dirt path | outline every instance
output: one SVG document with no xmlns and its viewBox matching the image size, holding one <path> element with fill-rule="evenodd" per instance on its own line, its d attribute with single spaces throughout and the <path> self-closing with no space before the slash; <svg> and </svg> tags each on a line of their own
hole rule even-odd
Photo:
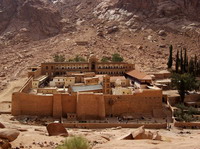
<svg viewBox="0 0 200 149">
<path fill-rule="evenodd" d="M 21 78 L 21 79 L 10 82 L 6 89 L 4 89 L 4 90 L 0 92 L 0 103 L 4 101 L 11 101 L 12 93 L 19 90 L 21 87 L 25 82 L 27 78 Z"/>
</svg>

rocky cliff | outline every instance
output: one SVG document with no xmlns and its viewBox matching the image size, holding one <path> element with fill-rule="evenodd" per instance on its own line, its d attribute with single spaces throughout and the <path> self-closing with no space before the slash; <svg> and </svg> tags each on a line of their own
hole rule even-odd
<svg viewBox="0 0 200 149">
<path fill-rule="evenodd" d="M 144 71 L 155 71 L 165 69 L 169 52 L 168 51 L 169 44 L 174 46 L 174 56 L 177 49 L 187 48 L 189 56 L 200 55 L 200 4 L 199 0 L 0 0 L 0 89 L 4 87 L 9 81 L 24 75 L 27 71 L 28 66 L 38 65 L 42 62 L 47 61 L 52 61 L 52 56 L 56 53 L 61 53 L 65 55 L 67 60 L 78 54 L 87 58 L 88 54 L 92 53 L 96 54 L 98 58 L 105 56 L 109 57 L 115 52 L 119 53 L 124 57 L 125 61 L 136 63 L 139 68 Z M 78 45 L 76 41 L 84 41 L 87 45 Z"/>
<path fill-rule="evenodd" d="M 0 3 L 0 33 L 6 38 L 3 40 L 9 40 L 11 39 L 16 40 L 16 38 L 15 37 L 23 39 L 31 37 L 32 40 L 37 40 L 48 37 L 56 35 L 60 32 L 62 25 L 62 21 L 61 23 L 62 18 L 58 10 L 52 5 L 48 1 L 34 0 L 1 0 Z"/>
<path fill-rule="evenodd" d="M 200 18 L 200 1 L 198 0 L 118 0 L 114 5 L 114 7 L 121 8 L 127 10 L 131 12 L 133 11 L 138 12 L 142 12 L 149 16 L 153 16 L 155 15 L 159 17 L 168 17 L 176 15 L 180 15 L 184 16 L 184 15 L 191 19 L 199 20 Z"/>
</svg>

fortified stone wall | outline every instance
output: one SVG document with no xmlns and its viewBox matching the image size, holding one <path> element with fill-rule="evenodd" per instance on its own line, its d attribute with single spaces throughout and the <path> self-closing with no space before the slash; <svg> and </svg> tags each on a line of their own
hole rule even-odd
<svg viewBox="0 0 200 149">
<path fill-rule="evenodd" d="M 144 92 L 140 93 L 136 93 L 133 95 L 106 95 L 104 96 L 105 102 L 106 115 L 120 116 L 121 115 L 132 115 L 137 117 L 138 116 L 154 116 L 153 114 L 153 110 L 158 110 L 162 109 L 162 91 L 160 90 L 144 90 Z"/>
<path fill-rule="evenodd" d="M 151 117 L 154 116 L 159 117 L 163 117 L 162 110 L 162 90 L 145 90 L 141 93 L 137 93 L 133 95 L 108 95 L 88 93 L 84 93 L 76 95 L 63 94 L 45 95 L 35 95 L 21 92 L 13 93 L 12 102 L 12 115 L 27 115 L 48 116 L 59 117 L 64 116 L 65 118 L 68 113 L 75 113 L 79 119 L 102 119 L 106 116 L 114 116 L 131 115 L 140 117 L 141 116 L 147 116 Z M 156 111 L 159 111 L 160 114 L 155 114 Z"/>
<path fill-rule="evenodd" d="M 82 120 L 97 119 L 104 119 L 105 117 L 105 107 L 103 94 L 95 94 L 91 93 L 83 94 L 79 93 L 77 99 L 77 106 L 76 111 L 78 119 Z"/>
<path fill-rule="evenodd" d="M 21 88 L 19 92 L 24 92 L 25 93 L 30 92 L 28 91 L 32 88 L 32 84 L 33 78 L 31 76 L 26 82 L 22 88 Z"/>
<path fill-rule="evenodd" d="M 166 129 L 167 127 L 167 123 L 158 123 L 152 124 L 142 123 L 144 124 L 138 123 L 127 124 L 123 123 L 79 123 L 75 124 L 71 123 L 63 123 L 64 127 L 69 128 L 81 128 L 92 129 L 96 129 L 113 128 L 119 127 L 121 126 L 123 128 L 137 128 L 143 126 L 145 127 L 143 128 L 150 129 Z"/>
<path fill-rule="evenodd" d="M 63 117 L 66 117 L 67 115 L 67 113 L 76 113 L 77 100 L 77 96 L 73 96 L 68 94 L 62 94 L 62 113 Z"/>
<path fill-rule="evenodd" d="M 15 92 L 17 93 L 13 93 L 12 98 L 12 115 L 29 115 L 46 116 L 52 116 L 53 110 L 53 96 L 40 96 L 31 94 L 23 93 Z"/>
<path fill-rule="evenodd" d="M 29 71 L 28 73 L 28 77 L 34 77 L 35 78 L 40 76 L 41 74 L 41 68 L 37 68 L 37 70 L 33 71 Z"/>
</svg>

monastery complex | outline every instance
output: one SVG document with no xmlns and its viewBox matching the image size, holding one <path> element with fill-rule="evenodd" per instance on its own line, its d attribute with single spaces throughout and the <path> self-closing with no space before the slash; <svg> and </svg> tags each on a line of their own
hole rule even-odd
<svg viewBox="0 0 200 149">
<path fill-rule="evenodd" d="M 28 73 L 29 79 L 20 90 L 21 91 L 13 93 L 12 100 L 12 115 L 16 116 L 21 115 L 51 116 L 57 118 L 65 117 L 68 121 L 85 120 L 106 120 L 107 117 L 140 118 L 142 117 L 167 119 L 166 109 L 163 105 L 164 96 L 161 88 L 155 85 L 153 76 L 146 74 L 135 69 L 135 65 L 123 62 L 99 62 L 97 58 L 93 55 L 89 57 L 88 62 L 64 62 L 62 63 L 58 62 L 42 63 L 40 67 L 31 67 Z M 163 73 L 162 76 L 157 75 L 157 77 L 170 77 L 168 73 Z"/>
</svg>

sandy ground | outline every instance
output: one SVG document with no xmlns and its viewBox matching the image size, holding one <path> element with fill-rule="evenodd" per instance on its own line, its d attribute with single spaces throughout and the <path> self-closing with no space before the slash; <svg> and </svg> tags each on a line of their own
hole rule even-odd
<svg viewBox="0 0 200 149">
<path fill-rule="evenodd" d="M 138 149 L 200 149 L 200 130 L 181 130 L 172 127 L 171 131 L 160 129 L 162 130 L 149 130 L 152 131 L 159 131 L 162 137 L 163 141 L 143 140 L 122 140 L 121 138 L 125 135 L 129 133 L 134 131 L 136 129 L 98 129 L 94 130 L 88 129 L 67 129 L 70 135 L 81 135 L 87 138 L 94 149 L 133 149 L 131 148 Z M 48 134 L 45 126 L 32 123 L 32 125 L 23 123 L 23 117 L 20 120 L 14 117 L 9 114 L 0 114 L 0 120 L 7 128 L 11 128 L 16 129 L 20 131 L 20 135 L 16 140 L 12 142 L 12 147 L 39 149 L 43 148 L 44 149 L 50 149 L 54 148 L 65 140 L 65 138 L 60 136 L 48 136 Z M 11 101 L 11 96 L 12 92 L 18 90 L 23 83 L 27 79 L 20 79 L 22 80 L 15 81 L 10 83 L 7 89 L 6 89 L 0 93 L 0 104 Z M 56 119 L 49 118 L 48 123 L 54 121 Z"/>
<path fill-rule="evenodd" d="M 25 82 L 27 79 L 28 78 L 21 78 L 21 79 L 10 82 L 6 89 L 4 89 L 4 90 L 0 92 L 0 102 L 6 101 L 8 101 L 6 102 L 11 101 L 11 99 L 12 93 L 18 91 Z"/>
</svg>

